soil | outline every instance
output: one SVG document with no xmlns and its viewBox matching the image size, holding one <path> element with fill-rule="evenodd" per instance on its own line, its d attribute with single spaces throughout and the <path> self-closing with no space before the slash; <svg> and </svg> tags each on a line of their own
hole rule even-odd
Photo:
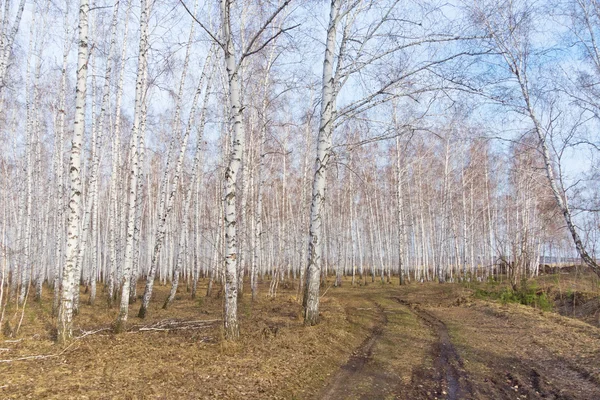
<svg viewBox="0 0 600 400">
<path fill-rule="evenodd" d="M 16 337 L 0 337 L 0 398 L 15 399 L 29 398 L 236 399 L 600 399 L 600 329 L 580 320 L 515 304 L 503 304 L 473 297 L 475 287 L 459 284 L 412 284 L 401 286 L 377 283 L 354 288 L 345 280 L 342 287 L 329 289 L 321 299 L 321 323 L 314 327 L 303 327 L 300 306 L 293 287 L 282 289 L 274 300 L 263 296 L 253 303 L 246 296 L 239 305 L 242 331 L 240 342 L 233 343 L 222 340 L 222 297 L 190 299 L 184 286 L 169 310 L 160 308 L 170 288 L 158 286 L 146 320 L 131 317 L 127 332 L 114 334 L 110 327 L 117 311 L 99 303 L 93 306 L 82 303 L 80 314 L 75 318 L 77 339 L 65 348 L 53 343 L 54 321 L 50 314 L 51 292 L 39 303 L 29 303 L 25 309 L 22 326 Z M 23 311 L 9 308 L 5 314 L 14 329 Z M 585 304 L 596 300 L 588 292 Z M 132 304 L 130 313 L 134 315 L 138 304 Z M 259 291 L 268 293 L 266 281 Z"/>
<path fill-rule="evenodd" d="M 383 333 L 383 329 L 388 322 L 387 318 L 383 310 L 379 304 L 374 304 L 378 312 L 378 317 L 376 323 L 372 329 L 370 334 L 356 350 L 354 350 L 350 358 L 340 369 L 338 373 L 334 376 L 333 380 L 317 397 L 324 400 L 330 400 L 339 399 L 342 394 L 347 393 L 347 388 L 349 387 L 362 376 L 366 374 L 365 367 L 373 356 L 373 348 Z"/>
<path fill-rule="evenodd" d="M 464 366 L 462 360 L 453 345 L 446 326 L 443 322 L 427 311 L 421 308 L 419 304 L 411 304 L 399 298 L 395 298 L 396 301 L 411 308 L 414 313 L 432 330 L 438 339 L 432 351 L 435 358 L 434 367 L 436 374 L 435 378 L 439 383 L 438 394 L 446 395 L 449 400 L 472 398 L 473 394 L 468 377 L 464 370 Z"/>
<path fill-rule="evenodd" d="M 358 349 L 361 354 L 367 349 L 366 357 L 361 357 L 358 363 L 355 356 L 334 376 L 318 398 L 343 399 L 594 399 L 600 398 L 600 330 L 577 320 L 515 304 L 501 305 L 494 302 L 475 300 L 469 290 L 457 284 L 426 284 L 384 289 L 379 295 L 394 298 L 398 307 L 388 305 L 383 312 L 399 312 L 406 310 L 416 317 L 420 325 L 419 344 L 428 343 L 428 351 L 419 355 L 410 348 L 398 346 L 395 351 L 412 362 L 412 374 L 408 382 L 397 378 L 405 373 L 401 368 L 382 368 L 381 358 L 390 357 L 389 353 L 377 350 L 390 334 L 390 324 L 384 327 L 381 334 L 374 334 Z M 362 382 L 364 384 L 351 386 L 350 382 Z M 393 384 L 394 390 L 381 390 Z"/>
</svg>

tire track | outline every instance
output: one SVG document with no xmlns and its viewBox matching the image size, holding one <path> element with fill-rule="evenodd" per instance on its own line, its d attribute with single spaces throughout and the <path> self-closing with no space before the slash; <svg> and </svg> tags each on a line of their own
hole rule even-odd
<svg viewBox="0 0 600 400">
<path fill-rule="evenodd" d="M 372 359 L 374 346 L 383 334 L 383 330 L 388 321 L 383 309 L 379 304 L 375 303 L 376 308 L 378 311 L 378 316 L 377 321 L 371 332 L 363 342 L 352 354 L 346 364 L 344 364 L 333 378 L 332 382 L 323 390 L 317 398 L 325 400 L 334 400 L 342 398 L 347 388 L 357 377 L 362 375 L 365 365 Z"/>
<path fill-rule="evenodd" d="M 431 329 L 439 339 L 432 350 L 435 358 L 434 365 L 436 378 L 440 383 L 440 393 L 447 396 L 449 400 L 473 398 L 473 391 L 467 375 L 464 371 L 462 359 L 461 359 L 452 343 L 446 325 L 429 312 L 421 308 L 418 304 L 414 304 L 397 297 L 393 297 L 397 302 L 407 307 Z"/>
</svg>

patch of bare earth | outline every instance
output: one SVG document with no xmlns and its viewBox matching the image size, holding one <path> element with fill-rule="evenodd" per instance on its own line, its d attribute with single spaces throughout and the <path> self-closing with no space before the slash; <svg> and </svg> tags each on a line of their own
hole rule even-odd
<svg viewBox="0 0 600 400">
<path fill-rule="evenodd" d="M 427 326 L 427 323 L 405 305 L 397 302 L 391 295 L 390 287 L 363 288 L 356 292 L 371 302 L 371 306 L 346 311 L 351 315 L 360 315 L 368 312 L 377 315 L 376 322 L 366 340 L 354 351 L 346 364 L 335 373 L 315 399 L 435 399 L 443 391 L 439 386 L 436 375 L 434 348 L 438 339 L 435 332 Z"/>
<path fill-rule="evenodd" d="M 357 379 L 366 374 L 365 367 L 372 358 L 375 345 L 382 334 L 384 328 L 388 321 L 386 316 L 381 306 L 375 302 L 369 310 L 376 309 L 376 318 L 375 323 L 369 335 L 357 349 L 353 351 L 349 359 L 340 369 L 329 384 L 317 397 L 324 400 L 329 400 L 338 399 L 342 393 L 347 393 L 349 388 L 356 384 Z"/>
<path fill-rule="evenodd" d="M 600 398 L 600 386 L 598 381 L 600 354 L 600 333 L 598 329 L 557 315 L 544 314 L 526 307 L 516 305 L 478 304 L 468 308 L 460 307 L 434 311 L 435 315 L 447 323 L 457 347 L 466 361 L 465 366 L 471 377 L 479 397 L 510 398 L 594 399 Z"/>
<path fill-rule="evenodd" d="M 388 323 L 380 330 L 374 330 L 368 340 L 358 347 L 356 353 L 334 376 L 316 398 L 349 399 L 600 399 L 600 330 L 577 320 L 519 305 L 501 305 L 493 302 L 474 300 L 467 289 L 457 284 L 424 284 L 395 288 L 389 287 L 370 292 L 363 290 L 362 295 L 377 301 L 388 317 Z M 395 299 L 395 306 L 385 299 Z M 401 359 L 408 363 L 397 363 Z"/>
<path fill-rule="evenodd" d="M 447 398 L 451 400 L 473 398 L 472 388 L 461 358 L 457 352 L 452 342 L 446 325 L 432 314 L 417 304 L 413 304 L 396 297 L 395 300 L 411 309 L 434 333 L 437 338 L 436 342 L 432 349 L 434 360 L 434 378 L 438 383 L 436 394 L 442 398 Z"/>
</svg>

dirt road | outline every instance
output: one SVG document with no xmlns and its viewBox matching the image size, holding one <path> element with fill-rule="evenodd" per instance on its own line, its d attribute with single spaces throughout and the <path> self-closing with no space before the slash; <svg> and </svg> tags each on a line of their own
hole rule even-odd
<svg viewBox="0 0 600 400">
<path fill-rule="evenodd" d="M 316 398 L 321 399 L 600 399 L 600 330 L 581 322 L 519 305 L 504 306 L 494 303 L 464 298 L 456 285 L 429 285 L 420 288 L 414 287 L 386 290 L 372 290 L 367 297 L 371 306 L 347 310 L 348 315 L 369 315 L 373 321 L 372 333 L 353 353 L 348 362 L 333 375 Z"/>
<path fill-rule="evenodd" d="M 134 319 L 128 332 L 116 335 L 109 330 L 119 309 L 108 309 L 99 302 L 93 306 L 83 304 L 78 317 L 77 340 L 64 348 L 53 342 L 50 291 L 43 302 L 28 304 L 19 338 L 0 337 L 0 399 L 48 398 L 55 399 L 105 398 L 176 399 L 464 399 L 571 399 L 600 400 L 600 329 L 578 320 L 516 304 L 506 305 L 474 298 L 475 290 L 458 284 L 412 284 L 405 286 L 371 283 L 367 286 L 353 286 L 346 280 L 342 286 L 324 292 L 321 299 L 321 323 L 310 328 L 303 325 L 301 304 L 295 299 L 296 288 L 284 288 L 275 300 L 266 296 L 240 302 L 242 335 L 238 343 L 221 340 L 222 298 L 203 298 L 201 305 L 183 294 L 169 310 L 162 309 L 162 301 L 168 293 L 168 287 L 157 286 L 158 298 L 152 305 L 150 318 L 143 321 Z M 263 294 L 268 290 L 268 281 L 261 288 Z M 5 315 L 22 316 L 13 311 Z"/>
</svg>

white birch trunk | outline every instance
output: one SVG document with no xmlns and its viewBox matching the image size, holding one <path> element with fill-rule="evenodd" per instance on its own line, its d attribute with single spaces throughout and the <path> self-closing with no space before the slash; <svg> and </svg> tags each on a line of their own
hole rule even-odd
<svg viewBox="0 0 600 400">
<path fill-rule="evenodd" d="M 109 308 L 111 307 L 114 297 L 118 279 L 119 279 L 118 270 L 118 251 L 117 247 L 118 238 L 121 238 L 120 220 L 120 209 L 118 199 L 120 175 L 119 170 L 121 162 L 121 125 L 120 121 L 121 117 L 121 109 L 124 81 L 125 64 L 127 52 L 127 40 L 129 24 L 129 18 L 133 1 L 130 1 L 126 12 L 123 39 L 123 44 L 120 57 L 120 67 L 115 104 L 115 116 L 113 138 L 111 180 L 111 196 L 109 210 L 111 206 L 110 217 L 109 240 L 110 268 L 108 283 L 108 291 L 107 295 Z"/>
<path fill-rule="evenodd" d="M 159 256 L 165 237 L 168 219 L 174 205 L 175 195 L 178 189 L 178 185 L 181 178 L 188 141 L 192 130 L 189 123 L 184 135 L 175 170 L 173 183 L 170 189 L 165 208 L 158 223 L 158 228 L 156 234 L 152 258 L 146 281 L 145 289 L 142 300 L 142 304 L 137 317 L 145 318 L 148 306 L 152 296 L 154 282 Z M 212 57 L 212 48 L 206 60 L 203 73 L 190 110 L 190 116 L 194 114 L 205 77 L 205 72 L 208 65 L 210 65 Z"/>
<path fill-rule="evenodd" d="M 306 286 L 303 303 L 304 309 L 304 324 L 309 325 L 316 325 L 319 320 L 319 299 L 322 249 L 321 244 L 323 240 L 323 211 L 325 199 L 326 179 L 326 171 L 331 153 L 333 126 L 333 121 L 335 113 L 335 100 L 333 68 L 337 29 L 339 21 L 340 0 L 332 0 L 331 5 L 323 68 L 321 107 L 317 154 L 315 165 L 315 173 L 313 183 L 310 220 L 310 236 L 308 248 L 308 263 L 306 277 Z"/>
<path fill-rule="evenodd" d="M 403 187 L 402 189 L 403 182 L 402 178 L 403 172 L 402 166 L 401 143 L 399 133 L 396 131 L 396 140 L 397 162 L 396 166 L 397 182 L 397 188 L 396 192 L 397 200 L 398 242 L 398 251 L 399 259 L 398 263 L 399 273 L 399 284 L 403 285 L 405 280 L 404 275 L 405 273 L 403 264 L 405 244 L 404 210 L 403 207 Z"/>
<path fill-rule="evenodd" d="M 88 45 L 88 20 L 89 4 L 88 0 L 81 0 L 79 11 L 79 34 L 76 97 L 76 109 L 70 161 L 70 170 L 71 192 L 69 204 L 66 261 L 63 274 L 61 303 L 58 318 L 58 342 L 64 343 L 72 339 L 73 293 L 76 281 L 75 272 L 79 246 L 79 229 L 81 217 L 81 193 L 82 189 L 81 176 L 81 150 L 85 128 L 86 85 L 87 77 Z"/>
<path fill-rule="evenodd" d="M 230 108 L 230 121 L 233 137 L 229 160 L 225 174 L 224 213 L 225 235 L 225 285 L 224 318 L 225 338 L 229 340 L 237 340 L 239 336 L 239 325 L 237 317 L 237 272 L 237 233 L 236 224 L 237 220 L 236 199 L 236 187 L 239 169 L 242 162 L 244 143 L 244 133 L 242 117 L 241 90 L 233 40 L 231 32 L 230 10 L 231 0 L 221 0 L 223 48 L 228 81 Z"/>
<path fill-rule="evenodd" d="M 116 45 L 116 41 L 118 22 L 119 6 L 120 2 L 115 2 L 113 9 L 113 14 L 111 24 L 111 31 L 109 48 L 106 63 L 104 78 L 104 83 L 100 111 L 97 124 L 97 148 L 102 148 L 102 136 L 107 109 L 109 106 L 110 90 L 110 86 L 112 79 L 112 75 L 113 59 Z M 92 204 L 96 211 L 94 215 L 93 227 L 98 232 L 97 222 L 98 188 L 99 160 L 99 151 L 96 151 L 92 168 L 92 177 L 89 184 L 93 184 L 92 191 Z M 91 267 L 91 290 L 89 303 L 93 305 L 95 301 L 96 295 L 97 252 L 93 251 Z M 116 151 L 119 151 L 117 147 Z"/>
<path fill-rule="evenodd" d="M 58 314 L 60 295 L 60 278 L 62 273 L 64 260 L 63 247 L 64 246 L 63 239 L 65 225 L 64 216 L 64 183 L 63 170 L 64 160 L 63 156 L 64 144 L 65 122 L 67 67 L 68 57 L 71 47 L 70 32 L 68 20 L 69 13 L 67 8 L 64 18 L 65 37 L 63 49 L 63 55 L 59 101 L 59 106 L 57 120 L 58 124 L 57 129 L 57 144 L 55 150 L 57 154 L 55 171 L 57 182 L 56 201 L 57 211 L 56 213 L 57 223 L 55 231 L 56 235 L 55 263 L 53 289 L 54 290 L 52 314 L 54 316 Z"/>
<path fill-rule="evenodd" d="M 3 30 L 0 42 L 2 46 L 0 57 L 0 94 L 6 85 L 6 78 L 8 67 L 8 63 L 16 36 L 17 36 L 26 0 L 21 0 L 17 9 L 14 21 L 9 33 L 7 34 L 6 30 Z M 9 1 L 6 1 L 7 9 L 5 9 L 5 18 L 4 22 L 5 28 L 7 28 L 8 22 L 8 11 Z"/>
<path fill-rule="evenodd" d="M 138 151 L 141 119 L 143 107 L 142 103 L 144 98 L 143 93 L 145 86 L 144 78 L 145 74 L 147 52 L 148 48 L 148 12 L 146 0 L 141 0 L 140 31 L 140 36 L 137 77 L 135 95 L 135 107 L 130 148 L 131 163 L 130 168 L 127 235 L 125 254 L 122 276 L 122 291 L 120 305 L 120 309 L 115 326 L 115 332 L 125 331 L 128 316 L 129 296 L 131 280 L 131 276 L 134 259 L 134 235 L 137 199 L 137 183 L 139 171 L 138 158 Z"/>
</svg>

